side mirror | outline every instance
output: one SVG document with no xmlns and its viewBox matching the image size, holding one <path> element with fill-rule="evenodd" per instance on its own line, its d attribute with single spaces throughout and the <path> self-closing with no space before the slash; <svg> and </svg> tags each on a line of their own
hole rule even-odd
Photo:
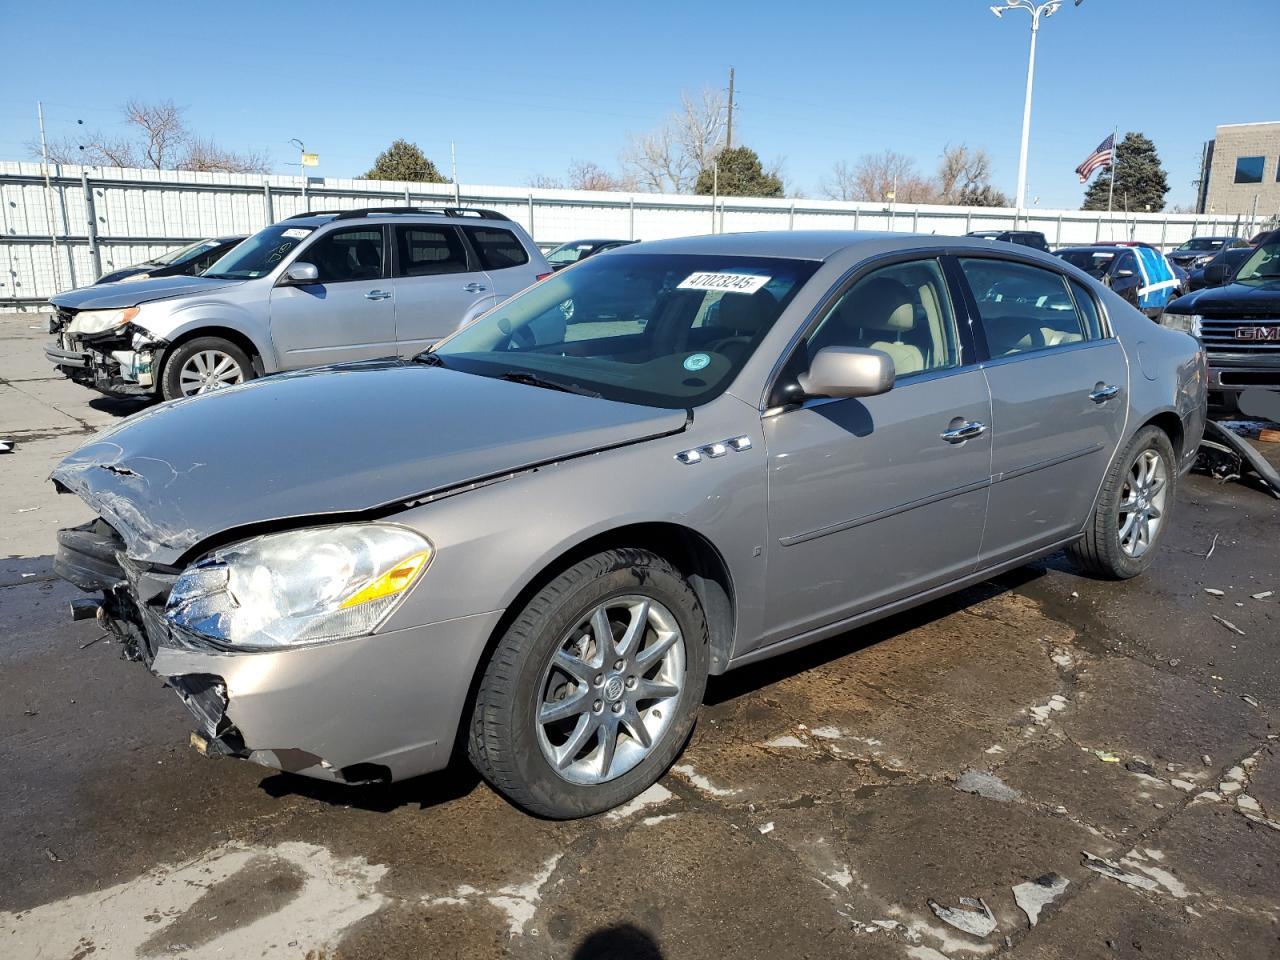
<svg viewBox="0 0 1280 960">
<path fill-rule="evenodd" d="M 305 285 L 317 283 L 319 275 L 318 268 L 313 264 L 305 262 L 294 262 L 286 271 L 280 282 L 280 285 Z"/>
<path fill-rule="evenodd" d="M 807 397 L 859 397 L 883 394 L 891 389 L 895 381 L 895 364 L 889 354 L 879 350 L 834 346 L 820 349 L 812 360 L 809 370 L 798 377 L 799 385 Z"/>
<path fill-rule="evenodd" d="M 1206 284 L 1212 286 L 1218 286 L 1224 284 L 1227 278 L 1228 270 L 1228 266 L 1224 263 L 1212 264 L 1204 268 L 1203 278 Z"/>
<path fill-rule="evenodd" d="M 1135 275 L 1133 270 L 1127 269 L 1120 269 L 1113 275 L 1115 279 L 1121 279 L 1130 278 Z"/>
</svg>

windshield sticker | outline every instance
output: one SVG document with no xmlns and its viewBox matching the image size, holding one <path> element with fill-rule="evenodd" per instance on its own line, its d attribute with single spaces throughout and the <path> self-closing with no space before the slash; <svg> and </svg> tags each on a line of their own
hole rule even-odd
<svg viewBox="0 0 1280 960">
<path fill-rule="evenodd" d="M 686 370 L 692 372 L 700 371 L 709 365 L 711 361 L 710 355 L 703 353 L 697 353 L 689 356 L 684 360 L 683 365 Z"/>
<path fill-rule="evenodd" d="M 286 238 L 299 240 L 304 239 L 308 236 L 311 231 L 307 229 L 295 228 L 290 228 L 282 231 L 282 237 Z"/>
<path fill-rule="evenodd" d="M 771 277 L 747 274 L 698 272 L 692 274 L 678 285 L 678 289 L 692 290 L 719 291 L 734 293 L 753 294 L 770 282 Z"/>
</svg>

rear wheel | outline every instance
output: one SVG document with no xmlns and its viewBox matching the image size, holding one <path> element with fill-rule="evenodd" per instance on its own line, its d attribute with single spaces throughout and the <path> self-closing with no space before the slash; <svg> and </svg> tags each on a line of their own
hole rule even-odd
<svg viewBox="0 0 1280 960">
<path fill-rule="evenodd" d="M 196 337 L 184 343 L 172 351 L 165 363 L 161 384 L 162 397 L 167 400 L 204 393 L 241 383 L 254 377 L 254 370 L 249 356 L 238 346 L 222 337 Z"/>
<path fill-rule="evenodd" d="M 1073 559 L 1088 572 L 1115 579 L 1126 579 L 1138 575 L 1151 563 L 1155 548 L 1167 525 L 1177 485 L 1176 457 L 1168 436 L 1157 427 L 1148 425 L 1138 432 L 1125 450 L 1112 464 L 1083 538 L 1070 549 Z"/>
<path fill-rule="evenodd" d="M 519 806 L 546 817 L 569 818 L 599 813 L 626 801 L 656 782 L 675 758 L 692 730 L 705 688 L 708 666 L 707 626 L 702 610 L 690 586 L 665 559 L 643 550 L 623 548 L 603 552 L 570 567 L 539 591 L 516 617 L 496 647 L 481 679 L 470 723 L 469 758 L 492 786 Z"/>
</svg>

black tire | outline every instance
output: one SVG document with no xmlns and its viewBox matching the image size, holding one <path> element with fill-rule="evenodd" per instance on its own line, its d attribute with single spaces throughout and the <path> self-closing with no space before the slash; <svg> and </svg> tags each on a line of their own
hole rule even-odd
<svg viewBox="0 0 1280 960">
<path fill-rule="evenodd" d="M 1168 523 L 1175 499 L 1178 480 L 1177 459 L 1168 435 L 1156 426 L 1148 425 L 1137 432 L 1123 452 L 1115 458 L 1105 477 L 1099 498 L 1087 525 L 1083 538 L 1068 550 L 1073 560 L 1084 572 L 1110 579 L 1128 579 L 1142 573 L 1150 564 Z M 1120 544 L 1120 511 L 1123 492 L 1131 471 L 1137 462 L 1147 451 L 1153 451 L 1163 460 L 1167 487 L 1160 523 L 1149 545 L 1140 556 L 1131 556 Z"/>
<path fill-rule="evenodd" d="M 204 336 L 188 340 L 171 351 L 165 359 L 160 381 L 160 393 L 163 400 L 170 400 L 185 396 L 181 383 L 182 369 L 199 354 L 218 353 L 230 358 L 238 366 L 240 383 L 256 377 L 256 371 L 250 357 L 241 347 L 226 339 L 214 336 Z"/>
<path fill-rule="evenodd" d="M 515 804 L 535 814 L 556 819 L 583 817 L 608 810 L 634 797 L 659 779 L 678 755 L 692 731 L 705 690 L 709 662 L 708 633 L 704 612 L 688 583 L 667 560 L 643 549 L 619 548 L 599 553 L 571 566 L 542 588 L 516 616 L 494 649 L 479 684 L 469 725 L 468 752 L 471 761 L 488 784 Z M 555 769 L 540 745 L 536 714 L 543 697 L 544 676 L 553 655 L 561 648 L 572 630 L 596 607 L 612 598 L 635 595 L 656 601 L 675 617 L 684 640 L 684 675 L 680 693 L 665 729 L 635 766 L 613 779 L 591 784 L 570 782 Z"/>
</svg>

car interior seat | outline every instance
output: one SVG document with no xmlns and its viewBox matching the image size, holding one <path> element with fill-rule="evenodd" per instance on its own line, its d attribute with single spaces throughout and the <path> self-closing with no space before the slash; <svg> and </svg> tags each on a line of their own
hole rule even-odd
<svg viewBox="0 0 1280 960">
<path fill-rule="evenodd" d="M 811 356 L 824 346 L 835 345 L 862 347 L 879 350 L 886 353 L 894 360 L 896 375 L 901 376 L 925 370 L 925 353 L 915 341 L 921 332 L 917 323 L 917 300 L 908 286 L 888 277 L 875 277 L 857 285 L 842 301 L 833 315 L 815 337 L 809 348 Z"/>
</svg>

